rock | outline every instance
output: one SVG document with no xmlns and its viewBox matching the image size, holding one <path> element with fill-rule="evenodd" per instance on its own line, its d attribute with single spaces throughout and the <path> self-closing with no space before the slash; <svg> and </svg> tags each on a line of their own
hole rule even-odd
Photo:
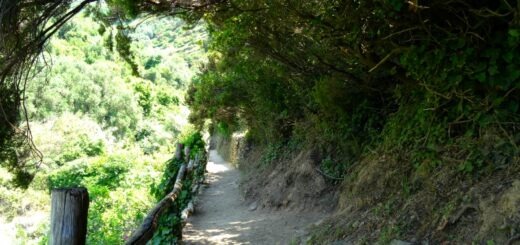
<svg viewBox="0 0 520 245">
<path fill-rule="evenodd" d="M 352 228 L 358 228 L 359 226 L 359 221 L 355 221 L 351 224 Z"/>
<path fill-rule="evenodd" d="M 248 210 L 251 211 L 255 211 L 256 210 L 258 206 L 257 202 L 252 202 L 254 203 L 250 204 Z"/>
</svg>

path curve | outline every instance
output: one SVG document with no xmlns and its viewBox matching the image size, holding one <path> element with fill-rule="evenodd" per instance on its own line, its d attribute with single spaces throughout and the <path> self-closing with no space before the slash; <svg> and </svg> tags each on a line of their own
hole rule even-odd
<svg viewBox="0 0 520 245">
<path fill-rule="evenodd" d="M 323 213 L 318 213 L 307 212 L 303 213 L 283 211 L 272 211 L 256 208 L 254 204 L 248 204 L 240 194 L 238 186 L 240 175 L 239 171 L 226 162 L 215 151 L 211 151 L 207 168 L 207 179 L 210 184 L 199 193 L 195 214 L 189 218 L 188 223 L 183 231 L 183 238 L 184 244 L 268 244 L 272 245 L 279 244 L 290 244 L 296 242 L 295 238 L 304 235 L 307 227 L 323 218 Z"/>
</svg>

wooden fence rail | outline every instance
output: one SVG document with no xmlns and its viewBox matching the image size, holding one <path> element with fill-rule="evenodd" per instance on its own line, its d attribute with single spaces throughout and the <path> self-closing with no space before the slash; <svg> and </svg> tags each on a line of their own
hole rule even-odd
<svg viewBox="0 0 520 245">
<path fill-rule="evenodd" d="M 201 157 L 198 153 L 194 159 L 189 159 L 190 149 L 184 149 L 185 159 L 181 159 L 183 148 L 182 144 L 178 144 L 175 156 L 176 159 L 185 161 L 181 166 L 178 172 L 173 189 L 170 193 L 169 193 L 153 208 L 148 213 L 140 227 L 135 231 L 132 234 L 125 244 L 130 245 L 144 245 L 150 240 L 151 240 L 158 226 L 159 219 L 162 213 L 172 205 L 181 191 L 183 187 L 182 181 L 200 166 L 205 168 L 205 164 L 200 164 Z M 183 224 L 185 223 L 187 218 L 193 211 L 193 200 L 190 200 L 186 208 L 180 213 Z M 192 195 L 196 193 L 199 187 L 201 181 L 195 181 L 192 191 Z"/>
<path fill-rule="evenodd" d="M 182 189 L 182 181 L 184 178 L 186 170 L 186 164 L 182 164 L 179 170 L 173 190 L 168 194 L 152 209 L 151 209 L 141 225 L 131 236 L 127 241 L 126 244 L 130 245 L 130 244 L 134 245 L 145 244 L 152 238 L 154 233 L 157 228 L 159 218 L 164 211 L 173 204 L 179 193 Z"/>
</svg>

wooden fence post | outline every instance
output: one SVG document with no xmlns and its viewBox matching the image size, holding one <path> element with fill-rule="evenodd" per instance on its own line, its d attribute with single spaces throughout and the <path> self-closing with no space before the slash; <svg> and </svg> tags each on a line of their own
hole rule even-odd
<svg viewBox="0 0 520 245">
<path fill-rule="evenodd" d="M 51 231 L 49 244 L 54 245 L 84 245 L 86 241 L 87 227 L 87 223 L 89 200 L 87 188 L 64 188 L 62 189 L 56 189 L 52 190 L 51 217 Z"/>
<path fill-rule="evenodd" d="M 183 144 L 179 143 L 177 143 L 177 145 L 175 155 L 175 159 L 180 160 L 182 159 L 182 154 L 184 146 Z"/>
<path fill-rule="evenodd" d="M 185 147 L 184 150 L 185 162 L 187 163 L 189 162 L 191 149 L 189 147 Z"/>
</svg>

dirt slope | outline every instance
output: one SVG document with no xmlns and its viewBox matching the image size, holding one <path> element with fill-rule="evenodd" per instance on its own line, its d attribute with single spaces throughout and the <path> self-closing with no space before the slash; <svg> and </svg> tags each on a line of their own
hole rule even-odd
<svg viewBox="0 0 520 245">
<path fill-rule="evenodd" d="M 256 203 L 247 203 L 241 195 L 239 189 L 240 172 L 232 167 L 219 156 L 216 151 L 211 151 L 208 166 L 208 179 L 209 185 L 199 195 L 195 213 L 189 220 L 184 230 L 183 237 L 185 244 L 288 244 L 297 242 L 305 235 L 305 231 L 308 226 L 317 222 L 326 217 L 324 213 L 307 211 L 303 213 L 292 211 L 273 211 L 261 209 Z"/>
</svg>

